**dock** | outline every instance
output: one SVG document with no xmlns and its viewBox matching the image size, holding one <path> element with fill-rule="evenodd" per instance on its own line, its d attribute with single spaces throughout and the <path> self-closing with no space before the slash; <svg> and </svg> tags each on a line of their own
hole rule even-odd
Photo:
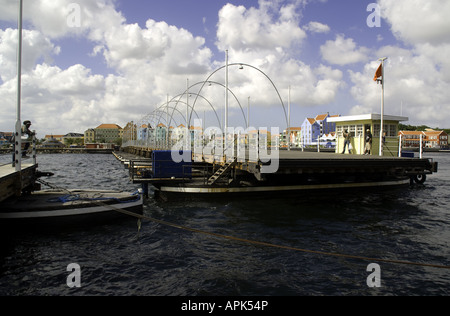
<svg viewBox="0 0 450 316">
<path fill-rule="evenodd" d="M 15 167 L 10 164 L 0 166 L 0 202 L 14 196 L 20 196 L 23 191 L 30 190 L 34 187 L 35 180 L 35 176 L 38 165 L 31 163 L 22 163 L 20 171 L 16 171 Z"/>
</svg>

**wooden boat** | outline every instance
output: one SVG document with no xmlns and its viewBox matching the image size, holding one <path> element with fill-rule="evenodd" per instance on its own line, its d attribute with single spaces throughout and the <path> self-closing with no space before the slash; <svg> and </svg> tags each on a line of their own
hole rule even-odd
<svg viewBox="0 0 450 316">
<path fill-rule="evenodd" d="M 131 219 L 133 214 L 142 214 L 143 208 L 143 195 L 141 189 L 133 193 L 118 191 L 96 190 L 72 190 L 68 191 L 48 190 L 41 190 L 28 195 L 23 195 L 17 198 L 4 201 L 1 204 L 0 217 L 0 223 L 7 226 L 10 224 L 24 224 L 56 226 L 63 225 L 74 225 L 78 224 L 87 225 L 93 223 L 102 223 L 110 219 L 130 217 Z"/>
</svg>

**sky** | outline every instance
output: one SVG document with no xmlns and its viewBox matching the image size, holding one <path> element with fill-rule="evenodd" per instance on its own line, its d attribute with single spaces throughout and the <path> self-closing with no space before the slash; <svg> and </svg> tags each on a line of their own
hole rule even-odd
<svg viewBox="0 0 450 316">
<path fill-rule="evenodd" d="M 185 115 L 203 120 L 203 125 L 222 127 L 225 120 L 225 101 L 228 96 L 227 126 L 245 127 L 248 119 L 249 126 L 286 129 L 290 117 L 290 126 L 300 126 L 306 118 L 326 113 L 344 115 L 381 113 L 381 86 L 372 80 L 382 57 L 388 57 L 385 66 L 385 81 L 384 114 L 409 117 L 407 124 L 449 128 L 450 92 L 450 38 L 450 0 L 229 0 L 146 0 L 24 0 L 23 31 L 21 120 L 31 120 L 39 138 L 51 134 L 82 133 L 101 124 L 117 124 L 123 127 L 131 120 L 137 124 L 166 122 L 169 116 L 171 125 L 185 124 Z M 0 0 L 0 131 L 13 131 L 16 119 L 17 93 L 17 21 L 19 0 Z M 227 55 L 229 64 L 227 81 L 226 66 Z M 228 94 L 225 88 L 228 81 Z"/>
</svg>

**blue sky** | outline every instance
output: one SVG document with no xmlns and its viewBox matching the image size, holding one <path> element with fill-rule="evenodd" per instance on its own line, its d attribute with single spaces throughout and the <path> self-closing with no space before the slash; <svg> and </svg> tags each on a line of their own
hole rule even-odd
<svg viewBox="0 0 450 316">
<path fill-rule="evenodd" d="M 446 57 L 450 51 L 450 40 L 444 30 L 449 29 L 450 3 L 445 0 L 283 0 L 272 1 L 168 0 L 164 1 L 112 0 L 82 0 L 76 1 L 24 0 L 24 50 L 22 116 L 33 121 L 40 134 L 80 132 L 103 123 L 115 123 L 123 126 L 130 121 L 141 123 L 155 119 L 154 111 L 170 98 L 183 93 L 187 85 L 203 81 L 225 62 L 225 49 L 229 52 L 230 63 L 246 63 L 258 69 L 273 81 L 286 108 L 291 89 L 291 126 L 300 126 L 305 118 L 328 112 L 343 115 L 380 112 L 380 88 L 372 79 L 380 57 L 389 57 L 386 67 L 386 114 L 409 116 L 409 124 L 425 124 L 435 127 L 448 127 L 447 117 L 450 106 L 450 63 Z M 230 101 L 230 125 L 243 126 L 241 106 L 246 107 L 249 99 L 251 106 L 251 125 L 257 126 L 286 128 L 286 122 L 281 104 L 273 87 L 263 75 L 248 67 L 241 71 L 236 67 L 230 69 L 230 88 L 239 100 Z M 0 95 L 0 131 L 13 129 L 15 120 L 15 55 L 17 32 L 17 0 L 0 0 Z M 224 104 L 224 72 L 219 72 L 211 78 L 220 84 L 198 92 L 199 85 L 189 91 L 200 93 L 207 98 L 222 119 Z M 380 27 L 368 27 L 368 4 L 376 4 L 380 11 Z M 209 105 L 200 102 L 194 106 L 197 113 L 202 113 L 209 125 L 216 125 Z M 70 17 L 79 18 L 80 25 L 70 24 Z M 174 123 L 182 122 L 181 116 Z"/>
</svg>

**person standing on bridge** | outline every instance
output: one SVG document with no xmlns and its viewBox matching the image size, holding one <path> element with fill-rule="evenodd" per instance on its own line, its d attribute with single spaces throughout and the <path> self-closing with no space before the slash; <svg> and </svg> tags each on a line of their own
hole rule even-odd
<svg viewBox="0 0 450 316">
<path fill-rule="evenodd" d="M 34 133 L 29 129 L 31 125 L 31 121 L 27 120 L 23 122 L 22 129 L 22 136 L 26 137 L 26 139 L 23 138 L 24 146 L 23 150 L 22 151 L 22 157 L 26 158 L 27 157 L 26 154 L 30 146 L 30 144 L 34 135 Z"/>
<path fill-rule="evenodd" d="M 369 128 L 366 132 L 365 145 L 365 150 L 364 155 L 369 155 L 371 154 L 372 144 L 372 135 Z"/>
<path fill-rule="evenodd" d="M 348 145 L 348 151 L 350 155 L 351 153 L 351 134 L 347 131 L 349 130 L 345 130 L 344 133 L 344 147 L 342 153 L 343 155 L 345 152 L 345 150 Z"/>
</svg>

